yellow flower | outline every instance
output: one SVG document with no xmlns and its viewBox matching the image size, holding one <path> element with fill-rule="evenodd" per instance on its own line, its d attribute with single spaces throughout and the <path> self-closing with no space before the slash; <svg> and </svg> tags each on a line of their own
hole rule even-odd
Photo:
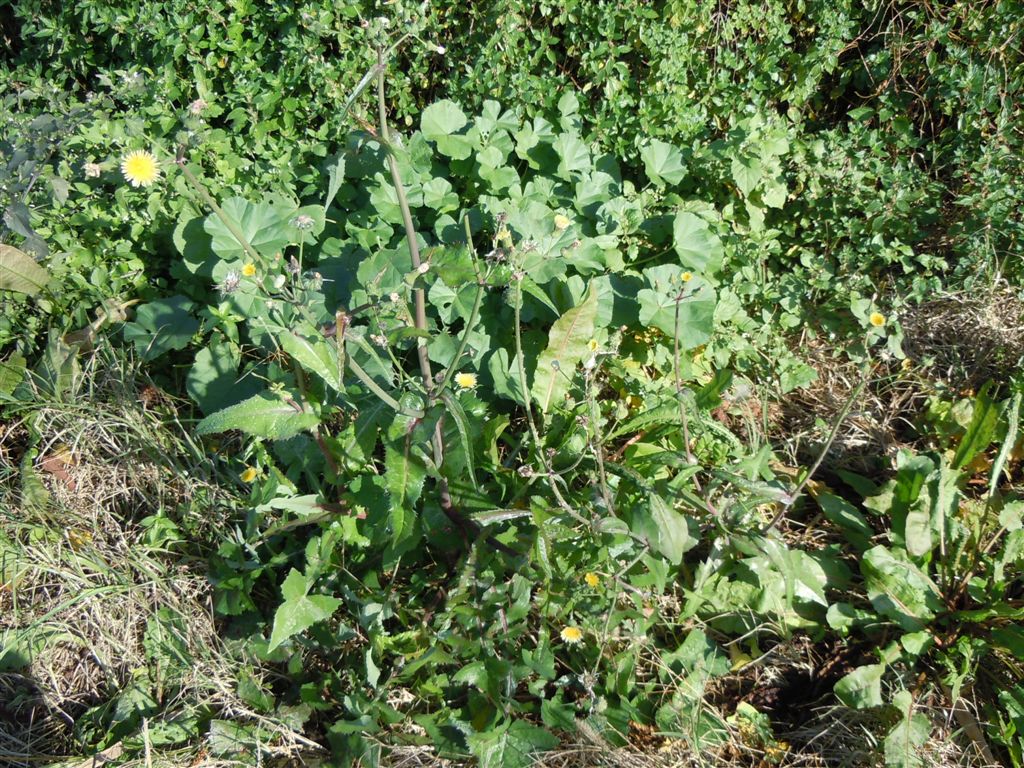
<svg viewBox="0 0 1024 768">
<path fill-rule="evenodd" d="M 905 358 L 901 363 L 901 369 L 904 371 L 909 371 L 913 366 L 913 361 L 909 358 Z"/>
<path fill-rule="evenodd" d="M 246 263 L 242 268 L 241 272 L 243 276 L 248 277 L 253 277 L 256 273 L 256 268 L 254 264 L 250 263 Z"/>
<path fill-rule="evenodd" d="M 570 219 L 566 216 L 562 214 L 556 214 L 554 218 L 554 225 L 557 230 L 562 231 L 566 229 L 571 224 Z"/>
<path fill-rule="evenodd" d="M 876 327 L 880 327 L 885 325 L 886 319 L 884 315 L 876 311 L 871 313 L 869 317 L 869 321 L 872 326 Z"/>
<path fill-rule="evenodd" d="M 591 339 L 587 344 L 588 349 L 592 352 L 596 352 L 599 348 L 599 344 L 596 339 Z"/>
<path fill-rule="evenodd" d="M 561 630 L 560 636 L 563 641 L 568 644 L 577 644 L 581 642 L 583 637 L 583 631 L 578 627 L 572 625 Z"/>
<path fill-rule="evenodd" d="M 471 389 L 477 385 L 477 376 L 472 373 L 457 373 L 454 378 L 456 385 L 463 389 Z"/>
<path fill-rule="evenodd" d="M 592 588 L 596 588 L 600 583 L 600 579 L 598 575 L 592 572 L 589 572 L 584 575 L 584 580 L 587 585 Z"/>
<path fill-rule="evenodd" d="M 693 275 L 690 271 L 685 271 L 680 275 L 682 282 L 688 282 L 693 279 Z"/>
<path fill-rule="evenodd" d="M 160 175 L 159 165 L 155 156 L 150 152 L 143 150 L 135 150 L 123 158 L 121 165 L 121 171 L 126 180 L 134 187 L 147 187 L 156 181 Z"/>
<path fill-rule="evenodd" d="M 256 478 L 258 474 L 256 469 L 252 467 L 247 467 L 240 475 L 241 480 L 246 483 L 252 483 Z"/>
</svg>

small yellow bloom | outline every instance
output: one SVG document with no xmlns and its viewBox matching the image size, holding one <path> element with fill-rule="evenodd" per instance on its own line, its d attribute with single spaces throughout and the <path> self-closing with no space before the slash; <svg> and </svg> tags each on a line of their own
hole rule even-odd
<svg viewBox="0 0 1024 768">
<path fill-rule="evenodd" d="M 566 216 L 562 214 L 556 214 L 554 218 L 554 225 L 557 230 L 562 231 L 566 229 L 571 224 L 570 219 Z"/>
<path fill-rule="evenodd" d="M 248 483 L 252 483 L 256 478 L 258 473 L 256 469 L 252 467 L 248 467 L 241 473 L 240 477 L 243 482 Z"/>
<path fill-rule="evenodd" d="M 477 376 L 472 373 L 457 373 L 454 378 L 456 385 L 463 389 L 471 389 L 477 385 Z"/>
<path fill-rule="evenodd" d="M 872 326 L 877 327 L 881 327 L 885 325 L 886 319 L 884 315 L 876 311 L 871 313 L 869 317 L 869 321 Z"/>
<path fill-rule="evenodd" d="M 693 275 L 690 271 L 685 271 L 680 275 L 682 282 L 688 282 L 693 279 Z"/>
<path fill-rule="evenodd" d="M 587 585 L 592 588 L 596 588 L 600 583 L 600 579 L 598 575 L 592 572 L 589 572 L 584 575 L 584 580 Z"/>
<path fill-rule="evenodd" d="M 241 272 L 243 276 L 248 277 L 254 277 L 257 271 L 255 265 L 251 263 L 246 263 L 242 268 Z"/>
<path fill-rule="evenodd" d="M 596 352 L 599 348 L 599 344 L 596 339 L 589 340 L 587 346 L 590 352 Z"/>
<path fill-rule="evenodd" d="M 901 369 L 904 371 L 909 371 L 913 366 L 913 361 L 909 358 L 905 358 L 901 363 Z"/>
<path fill-rule="evenodd" d="M 121 171 L 126 180 L 134 187 L 147 187 L 156 181 L 160 175 L 159 165 L 155 156 L 150 152 L 143 150 L 135 150 L 123 158 L 121 165 Z"/>
<path fill-rule="evenodd" d="M 568 644 L 577 644 L 581 642 L 583 637 L 583 631 L 578 627 L 572 625 L 561 630 L 560 634 L 561 640 Z"/>
</svg>

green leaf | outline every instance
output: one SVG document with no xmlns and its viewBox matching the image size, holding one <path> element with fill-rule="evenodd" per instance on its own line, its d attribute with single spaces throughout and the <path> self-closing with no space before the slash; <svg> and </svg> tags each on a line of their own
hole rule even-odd
<svg viewBox="0 0 1024 768">
<path fill-rule="evenodd" d="M 225 201 L 221 204 L 221 210 L 237 227 L 252 247 L 263 256 L 271 256 L 282 250 L 291 243 L 295 230 L 289 223 L 295 213 L 295 209 L 289 205 L 281 205 L 271 198 L 266 198 L 257 203 L 251 203 L 239 196 Z M 204 223 L 204 229 L 212 238 L 212 250 L 222 259 L 229 261 L 246 258 L 245 249 L 217 214 L 209 214 Z"/>
<path fill-rule="evenodd" d="M 865 553 L 861 561 L 861 570 L 864 576 L 869 599 L 877 612 L 893 620 L 908 632 L 921 631 L 943 606 L 939 591 L 929 577 L 924 573 L 899 550 L 891 550 L 883 546 L 877 546 Z"/>
<path fill-rule="evenodd" d="M 842 704 L 850 708 L 859 709 L 881 706 L 883 702 L 881 692 L 881 682 L 885 669 L 885 664 L 872 664 L 857 668 L 837 682 L 833 691 Z"/>
<path fill-rule="evenodd" d="M 988 382 L 979 392 L 974 401 L 972 419 L 965 434 L 961 439 L 952 463 L 955 469 L 961 469 L 989 446 L 994 439 L 999 415 L 999 410 L 996 404 L 989 396 L 992 382 Z"/>
<path fill-rule="evenodd" d="M 196 433 L 200 435 L 221 432 L 236 429 L 251 435 L 277 440 L 291 437 L 307 429 L 311 429 L 319 423 L 318 416 L 304 408 L 288 395 L 278 395 L 265 391 L 242 402 L 219 411 L 203 419 L 196 427 Z"/>
<path fill-rule="evenodd" d="M 894 695 L 893 703 L 901 712 L 902 718 L 886 737 L 884 744 L 885 765 L 894 768 L 919 768 L 925 764 L 921 749 L 928 741 L 931 733 L 931 724 L 926 715 L 919 713 L 913 713 L 913 698 L 909 691 L 903 690 Z"/>
<path fill-rule="evenodd" d="M 472 445 L 468 423 L 464 409 L 458 399 L 449 389 L 442 391 L 442 398 L 455 424 L 465 455 L 467 467 L 473 487 L 479 488 L 475 474 L 475 463 L 472 449 Z"/>
<path fill-rule="evenodd" d="M 581 173 L 591 169 L 591 158 L 589 149 L 577 134 L 567 132 L 558 135 L 552 145 L 559 158 L 559 163 L 555 175 L 565 179 L 570 179 L 574 173 Z"/>
<path fill-rule="evenodd" d="M 712 274 L 720 269 L 724 253 L 721 241 L 717 235 L 711 232 L 710 226 L 705 220 L 690 212 L 682 211 L 675 218 L 673 228 L 674 246 L 682 266 L 699 273 Z"/>
<path fill-rule="evenodd" d="M 435 143 L 439 152 L 453 159 L 464 159 L 470 156 L 473 146 L 468 136 L 458 134 L 468 123 L 467 117 L 455 103 L 449 100 L 442 100 L 426 108 L 421 116 L 421 129 L 424 136 Z"/>
<path fill-rule="evenodd" d="M 745 197 L 749 196 L 762 177 L 763 170 L 759 159 L 740 156 L 735 156 L 732 161 L 731 166 L 732 178 Z"/>
<path fill-rule="evenodd" d="M 698 542 L 691 533 L 689 519 L 672 508 L 658 494 L 650 494 L 647 515 L 639 509 L 634 515 L 634 533 L 646 537 L 654 550 L 664 556 L 673 566 L 681 563 L 684 554 L 695 546 Z"/>
<path fill-rule="evenodd" d="M 237 345 L 220 336 L 213 336 L 209 345 L 198 351 L 186 379 L 186 388 L 193 401 L 197 403 L 204 414 L 208 415 L 256 393 L 263 385 L 252 376 L 239 381 L 238 372 L 241 361 L 241 352 Z"/>
<path fill-rule="evenodd" d="M 336 392 L 344 393 L 342 368 L 337 351 L 310 323 L 302 323 L 295 329 L 290 329 L 271 327 L 276 339 L 286 353 L 302 366 L 307 371 L 314 373 Z"/>
<path fill-rule="evenodd" d="M 134 344 L 146 361 L 153 360 L 171 350 L 185 349 L 199 328 L 199 322 L 190 312 L 194 305 L 185 296 L 174 296 L 139 306 L 136 312 L 135 321 L 126 323 L 123 330 L 125 340 Z"/>
<path fill-rule="evenodd" d="M 323 209 L 326 211 L 332 203 L 341 187 L 344 182 L 346 163 L 344 156 L 340 156 L 337 160 L 335 164 L 329 167 L 328 171 L 329 177 L 328 191 L 323 204 Z"/>
<path fill-rule="evenodd" d="M 582 302 L 565 313 L 554 323 L 549 333 L 548 347 L 538 357 L 531 394 L 540 406 L 542 413 L 547 414 L 552 406 L 560 401 L 568 391 L 577 366 L 589 352 L 588 343 L 594 336 L 598 307 L 598 295 L 596 284 L 592 282 Z"/>
<path fill-rule="evenodd" d="M 391 424 L 388 431 L 388 440 L 385 446 L 385 482 L 390 498 L 392 531 L 392 545 L 397 547 L 412 535 L 416 517 L 415 504 L 421 495 L 426 475 L 426 466 L 414 449 L 413 438 L 413 420 L 408 417 L 398 416 Z"/>
<path fill-rule="evenodd" d="M 714 291 L 702 282 L 697 288 L 682 295 L 678 287 L 667 288 L 643 289 L 637 293 L 640 324 L 657 328 L 671 338 L 678 337 L 682 348 L 688 350 L 705 344 L 711 337 L 714 325 L 714 313 L 717 303 Z"/>
<path fill-rule="evenodd" d="M 858 550 L 863 551 L 870 547 L 870 539 L 874 536 L 874 532 L 861 512 L 846 500 L 829 493 L 817 493 L 814 498 L 824 513 L 827 519 L 840 527 L 851 542 Z"/>
<path fill-rule="evenodd" d="M 9 395 L 14 392 L 23 379 L 26 368 L 26 359 L 19 352 L 14 352 L 6 361 L 0 361 L 0 396 L 4 396 Z"/>
<path fill-rule="evenodd" d="M 537 752 L 551 750 L 558 746 L 559 739 L 546 730 L 522 721 L 515 721 L 478 733 L 472 733 L 465 737 L 471 753 L 478 759 L 480 768 L 528 768 L 536 763 L 534 756 Z"/>
<path fill-rule="evenodd" d="M 305 577 L 293 567 L 282 585 L 282 593 L 284 600 L 275 613 L 273 628 L 268 648 L 268 654 L 289 638 L 304 631 L 313 625 L 330 617 L 342 603 L 341 599 L 320 595 L 308 596 L 309 585 Z"/>
<path fill-rule="evenodd" d="M 674 146 L 653 138 L 641 151 L 641 157 L 644 163 L 647 175 L 657 186 L 662 187 L 679 184 L 685 178 L 687 171 L 683 163 L 682 153 Z"/>
<path fill-rule="evenodd" d="M 0 291 L 10 291 L 33 296 L 45 287 L 50 278 L 49 272 L 21 250 L 10 245 L 0 244 Z"/>
</svg>

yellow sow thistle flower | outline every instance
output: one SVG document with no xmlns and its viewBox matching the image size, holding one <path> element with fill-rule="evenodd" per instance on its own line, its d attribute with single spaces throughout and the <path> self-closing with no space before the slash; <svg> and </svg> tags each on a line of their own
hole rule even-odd
<svg viewBox="0 0 1024 768">
<path fill-rule="evenodd" d="M 590 352 L 596 352 L 599 348 L 599 344 L 596 339 L 592 339 L 588 341 L 587 346 Z"/>
<path fill-rule="evenodd" d="M 554 225 L 557 231 L 562 231 L 567 229 L 570 224 L 570 219 L 566 216 L 562 214 L 556 214 L 554 218 Z"/>
<path fill-rule="evenodd" d="M 463 389 L 471 389 L 475 387 L 477 383 L 477 378 L 475 374 L 471 373 L 457 373 L 454 378 L 456 385 Z"/>
<path fill-rule="evenodd" d="M 680 277 L 683 283 L 688 282 L 693 279 L 693 274 L 688 271 L 684 271 Z"/>
<path fill-rule="evenodd" d="M 121 171 L 125 179 L 134 187 L 146 187 L 154 183 L 160 177 L 160 169 L 156 157 L 150 152 L 143 150 L 134 150 L 124 157 L 121 164 Z"/>
<path fill-rule="evenodd" d="M 561 630 L 560 635 L 562 641 L 568 644 L 577 644 L 581 642 L 584 634 L 580 628 L 573 626 L 569 626 Z"/>
<path fill-rule="evenodd" d="M 877 327 L 881 327 L 885 325 L 886 319 L 884 315 L 876 311 L 871 313 L 869 317 L 869 321 L 872 326 Z"/>
<path fill-rule="evenodd" d="M 243 276 L 247 277 L 251 277 L 255 276 L 257 270 L 254 264 L 250 263 L 246 263 L 242 268 L 241 272 Z"/>
<path fill-rule="evenodd" d="M 592 588 L 596 588 L 600 583 L 600 579 L 596 573 L 589 572 L 584 575 L 584 580 L 587 585 Z"/>
<path fill-rule="evenodd" d="M 240 476 L 241 480 L 245 483 L 252 483 L 256 478 L 258 474 L 256 469 L 252 467 L 248 467 L 242 472 Z"/>
</svg>

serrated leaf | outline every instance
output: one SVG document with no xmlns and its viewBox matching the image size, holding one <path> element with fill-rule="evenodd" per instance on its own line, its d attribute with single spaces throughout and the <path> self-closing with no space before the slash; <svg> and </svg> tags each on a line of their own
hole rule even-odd
<svg viewBox="0 0 1024 768">
<path fill-rule="evenodd" d="M 442 398 L 455 424 L 466 458 L 466 466 L 469 472 L 471 482 L 474 488 L 479 488 L 475 474 L 475 464 L 469 427 L 464 409 L 458 399 L 451 391 L 446 389 L 442 394 Z"/>
<path fill-rule="evenodd" d="M 988 394 L 992 383 L 988 382 L 979 392 L 974 401 L 972 418 L 966 432 L 959 443 L 953 462 L 954 469 L 961 469 L 971 462 L 973 458 L 986 449 L 994 439 L 999 413 L 998 407 Z"/>
<path fill-rule="evenodd" d="M 637 510 L 634 516 L 633 528 L 635 533 L 646 538 L 654 550 L 664 556 L 674 566 L 682 562 L 683 555 L 699 543 L 691 534 L 689 521 L 686 516 L 674 510 L 658 494 L 651 494 L 647 511 Z"/>
<path fill-rule="evenodd" d="M 304 408 L 288 395 L 279 396 L 270 392 L 264 392 L 206 417 L 196 426 L 196 433 L 200 435 L 221 432 L 236 429 L 255 436 L 276 440 L 285 439 L 317 425 L 320 421 L 317 415 Z"/>
<path fill-rule="evenodd" d="M 330 617 L 342 603 L 341 599 L 320 595 L 308 596 L 309 585 L 305 576 L 293 568 L 282 585 L 282 593 L 284 600 L 275 613 L 273 628 L 268 648 L 268 653 L 274 650 L 287 639 Z"/>
<path fill-rule="evenodd" d="M 0 244 L 0 290 L 10 291 L 33 296 L 45 287 L 50 278 L 49 272 L 41 266 L 31 257 L 19 249 L 5 244 Z"/>
<path fill-rule="evenodd" d="M 426 469 L 421 459 L 415 454 L 412 443 L 411 420 L 406 417 L 397 417 L 389 429 L 389 439 L 385 447 L 385 482 L 390 498 L 392 532 L 392 546 L 397 545 L 410 535 L 415 521 L 415 504 L 422 492 L 426 475 Z"/>
<path fill-rule="evenodd" d="M 644 163 L 647 175 L 657 186 L 676 185 L 685 178 L 687 171 L 683 163 L 682 153 L 675 146 L 653 138 L 641 151 L 641 157 Z"/>
<path fill-rule="evenodd" d="M 346 164 L 345 158 L 342 156 L 328 169 L 329 179 L 328 191 L 323 204 L 323 209 L 326 211 L 331 205 L 344 181 Z"/>
<path fill-rule="evenodd" d="M 275 337 L 282 349 L 306 370 L 315 374 L 336 392 L 344 392 L 342 373 L 337 351 L 317 330 L 306 322 L 295 329 L 275 328 Z"/>
<path fill-rule="evenodd" d="M 837 697 L 845 706 L 855 709 L 861 709 L 882 705 L 881 682 L 885 669 L 885 664 L 873 664 L 860 667 L 845 676 L 835 684 L 834 692 Z"/>
<path fill-rule="evenodd" d="M 929 577 L 925 574 L 899 550 L 891 550 L 883 546 L 877 546 L 863 554 L 861 566 L 869 599 L 877 612 L 893 620 L 908 632 L 921 631 L 943 606 L 939 590 Z"/>
<path fill-rule="evenodd" d="M 711 274 L 720 269 L 724 253 L 721 241 L 717 235 L 711 232 L 709 224 L 703 219 L 688 211 L 681 211 L 675 218 L 673 228 L 674 247 L 679 258 L 681 265 L 695 272 Z"/>
<path fill-rule="evenodd" d="M 560 400 L 568 391 L 577 366 L 589 352 L 587 344 L 594 337 L 596 320 L 598 312 L 598 295 L 596 283 L 592 282 L 582 302 L 565 313 L 554 323 L 549 333 L 548 347 L 538 357 L 531 394 L 540 406 L 542 413 L 547 414 L 552 405 Z"/>
</svg>

